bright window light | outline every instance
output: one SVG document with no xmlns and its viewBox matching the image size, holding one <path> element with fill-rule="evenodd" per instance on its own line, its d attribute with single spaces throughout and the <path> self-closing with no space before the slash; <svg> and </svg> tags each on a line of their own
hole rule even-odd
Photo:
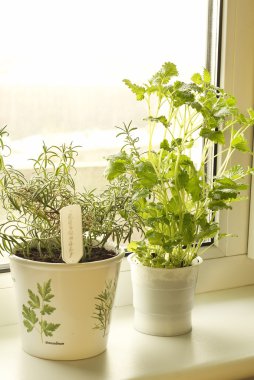
<svg viewBox="0 0 254 380">
<path fill-rule="evenodd" d="M 121 141 L 116 139 L 116 131 L 115 126 L 132 121 L 137 126 L 141 125 L 146 112 L 142 103 L 138 103 L 122 82 L 125 77 L 139 84 L 146 80 L 166 61 L 171 61 L 176 64 L 183 80 L 189 80 L 193 72 L 202 71 L 206 63 L 208 12 L 208 0 L 64 0 L 60 1 L 56 0 L 9 0 L 1 4 L 0 31 L 2 37 L 0 43 L 0 126 L 7 125 L 13 154 L 12 164 L 19 168 L 26 168 L 29 164 L 28 158 L 37 156 L 44 140 L 47 145 L 73 142 L 78 145 L 82 145 L 79 156 L 79 166 L 103 165 L 103 157 L 118 151 Z"/>
</svg>

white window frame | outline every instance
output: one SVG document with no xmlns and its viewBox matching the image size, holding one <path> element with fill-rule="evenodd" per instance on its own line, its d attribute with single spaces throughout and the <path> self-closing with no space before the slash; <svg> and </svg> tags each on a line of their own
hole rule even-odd
<svg viewBox="0 0 254 380">
<path fill-rule="evenodd" d="M 233 210 L 222 212 L 219 220 L 222 231 L 238 235 L 238 237 L 223 239 L 215 244 L 205 256 L 215 260 L 206 260 L 200 271 L 198 286 L 197 291 L 202 292 L 241 286 L 254 284 L 254 261 L 250 260 L 247 255 L 248 249 L 248 236 L 252 244 L 254 243 L 254 237 L 251 231 L 254 227 L 254 201 L 250 199 L 250 189 L 248 193 L 249 200 L 234 204 Z M 222 36 L 220 75 L 220 86 L 224 88 L 227 92 L 236 96 L 239 108 L 244 112 L 248 108 L 254 106 L 254 48 L 253 44 L 254 26 L 254 2 L 251 0 L 223 0 L 223 7 Z M 236 154 L 233 159 L 233 162 L 248 166 L 252 164 L 251 156 L 240 154 Z M 253 133 L 250 129 L 247 137 L 252 147 Z M 250 242 L 249 244 L 249 258 L 250 256 Z M 252 252 L 253 257 L 254 245 L 253 244 Z M 249 186 L 251 181 L 247 180 Z M 251 205 L 251 216 L 250 213 L 250 203 Z M 249 223 L 250 225 L 250 235 L 249 232 Z M 252 197 L 254 200 L 254 192 Z"/>
</svg>

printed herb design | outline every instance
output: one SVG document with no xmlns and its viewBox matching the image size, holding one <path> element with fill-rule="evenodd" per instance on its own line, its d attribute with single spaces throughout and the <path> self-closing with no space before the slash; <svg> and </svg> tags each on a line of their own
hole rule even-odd
<svg viewBox="0 0 254 380">
<path fill-rule="evenodd" d="M 22 310 L 22 314 L 24 318 L 23 323 L 27 330 L 27 332 L 32 332 L 35 328 L 40 334 L 43 343 L 43 336 L 49 337 L 53 336 L 53 332 L 61 325 L 47 322 L 45 318 L 46 315 L 50 315 L 57 309 L 49 304 L 54 296 L 51 292 L 52 292 L 51 285 L 51 279 L 41 285 L 37 283 L 38 294 L 34 293 L 31 289 L 28 289 L 29 300 L 28 301 L 28 305 L 23 305 Z"/>
<path fill-rule="evenodd" d="M 113 305 L 115 292 L 116 288 L 116 283 L 117 285 L 116 279 L 112 280 L 108 281 L 110 282 L 106 282 L 106 286 L 105 288 L 95 299 L 99 301 L 95 306 L 96 312 L 93 313 L 93 319 L 94 317 L 97 321 L 93 329 L 97 329 L 102 331 L 104 336 L 106 335 L 108 326 L 109 326 L 111 312 Z"/>
</svg>

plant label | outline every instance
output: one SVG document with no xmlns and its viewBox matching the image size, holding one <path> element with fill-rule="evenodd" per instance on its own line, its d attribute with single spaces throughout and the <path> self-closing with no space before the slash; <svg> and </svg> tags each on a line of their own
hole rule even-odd
<svg viewBox="0 0 254 380">
<path fill-rule="evenodd" d="M 63 261 L 67 263 L 78 263 L 83 255 L 83 249 L 82 226 L 82 220 L 81 207 L 78 205 L 68 205 L 70 206 L 63 207 L 60 211 L 61 235 L 62 257 Z"/>
</svg>

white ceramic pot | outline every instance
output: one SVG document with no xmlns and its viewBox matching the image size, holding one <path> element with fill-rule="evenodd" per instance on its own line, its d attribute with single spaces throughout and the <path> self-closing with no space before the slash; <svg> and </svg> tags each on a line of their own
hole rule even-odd
<svg viewBox="0 0 254 380">
<path fill-rule="evenodd" d="M 83 359 L 98 355 L 105 350 L 109 331 L 110 317 L 114 299 L 121 259 L 125 253 L 120 253 L 116 257 L 101 261 L 78 264 L 64 264 L 44 263 L 27 260 L 14 256 L 10 257 L 11 271 L 16 290 L 23 349 L 31 355 L 42 358 L 56 360 L 72 360 Z"/>
<path fill-rule="evenodd" d="M 198 272 L 198 264 L 202 263 L 202 259 L 196 261 L 196 265 L 182 268 L 169 269 L 153 268 L 144 266 L 136 259 L 135 254 L 131 254 L 128 258 L 131 268 L 131 273 L 133 292 L 133 305 L 135 310 L 134 319 L 134 325 L 135 329 L 143 333 L 160 336 L 172 336 L 181 335 L 187 333 L 192 330 L 191 314 Z"/>
</svg>

